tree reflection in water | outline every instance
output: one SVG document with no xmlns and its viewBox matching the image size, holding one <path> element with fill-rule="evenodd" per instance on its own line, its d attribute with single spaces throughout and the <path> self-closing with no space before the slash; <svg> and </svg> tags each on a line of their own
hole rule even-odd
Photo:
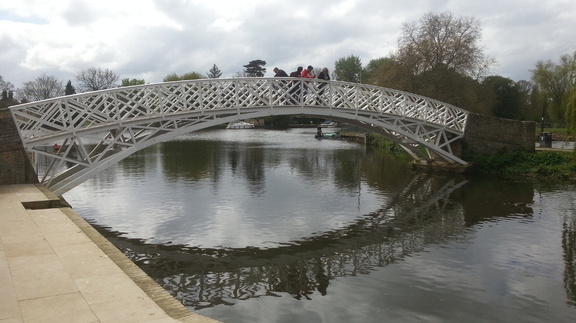
<svg viewBox="0 0 576 323">
<path fill-rule="evenodd" d="M 565 270 L 564 271 L 564 284 L 567 294 L 568 303 L 572 306 L 576 306 L 576 222 L 574 217 L 568 217 L 563 224 L 562 245 L 564 253 Z"/>
</svg>

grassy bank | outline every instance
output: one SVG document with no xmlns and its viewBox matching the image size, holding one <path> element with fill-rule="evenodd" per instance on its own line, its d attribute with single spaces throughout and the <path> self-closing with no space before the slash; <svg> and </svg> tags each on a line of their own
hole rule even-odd
<svg viewBox="0 0 576 323">
<path fill-rule="evenodd" d="M 558 141 L 563 141 L 567 140 L 570 141 L 574 141 L 574 136 L 570 134 L 566 128 L 544 128 L 544 132 L 547 132 L 551 134 L 553 140 Z M 536 138 L 539 138 L 541 132 L 541 128 L 537 127 L 535 135 Z"/>
<path fill-rule="evenodd" d="M 576 180 L 576 153 L 569 151 L 548 151 L 522 152 L 502 153 L 488 156 L 484 155 L 479 155 L 467 156 L 466 160 L 474 163 L 474 171 L 478 173 L 499 175 L 506 176 L 529 176 L 541 178 L 556 179 L 572 179 Z"/>
<path fill-rule="evenodd" d="M 467 161 L 473 163 L 472 171 L 475 173 L 502 176 L 528 176 L 538 178 L 572 180 L 576 180 L 576 152 L 572 151 L 547 151 L 525 152 L 518 151 L 509 153 L 500 153 L 492 155 L 470 155 L 463 157 Z M 370 144 L 380 148 L 395 155 L 407 155 L 400 147 L 389 140 L 377 135 L 373 135 Z"/>
</svg>

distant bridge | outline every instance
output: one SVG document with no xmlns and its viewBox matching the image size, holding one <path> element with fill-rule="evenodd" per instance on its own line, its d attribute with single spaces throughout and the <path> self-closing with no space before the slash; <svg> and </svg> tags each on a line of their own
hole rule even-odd
<svg viewBox="0 0 576 323">
<path fill-rule="evenodd" d="M 26 150 L 45 157 L 50 160 L 40 180 L 56 194 L 60 195 L 121 160 L 144 148 L 189 132 L 239 120 L 284 115 L 310 115 L 350 123 L 384 135 L 403 147 L 414 159 L 431 161 L 438 160 L 457 165 L 467 165 L 452 150 L 452 144 L 463 137 L 469 113 L 452 105 L 425 97 L 392 89 L 353 83 L 293 78 L 235 78 L 231 79 L 208 79 L 162 83 L 118 88 L 79 94 L 13 106 L 10 110 Z M 60 149 L 51 149 L 55 143 L 59 143 Z"/>
</svg>

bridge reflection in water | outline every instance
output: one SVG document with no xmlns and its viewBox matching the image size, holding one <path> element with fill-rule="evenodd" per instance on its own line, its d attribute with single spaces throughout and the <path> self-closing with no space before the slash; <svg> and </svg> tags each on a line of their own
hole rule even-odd
<svg viewBox="0 0 576 323">
<path fill-rule="evenodd" d="M 266 249 L 252 248 L 208 249 L 174 245 L 151 245 L 135 239 L 126 239 L 99 227 L 101 232 L 161 285 L 186 306 L 196 310 L 223 304 L 233 305 L 235 301 L 266 296 L 279 296 L 287 292 L 297 299 L 306 300 L 330 293 L 330 283 L 334 278 L 367 274 L 423 250 L 426 246 L 450 239 L 464 239 L 467 227 L 481 222 L 517 214 L 530 219 L 534 213 L 529 206 L 533 199 L 533 187 L 524 183 L 514 186 L 514 191 L 504 197 L 499 197 L 500 192 L 489 187 L 490 182 L 474 183 L 471 190 L 468 186 L 464 194 L 473 194 L 474 198 L 461 197 L 461 189 L 468 184 L 466 178 L 437 176 L 418 174 L 389 202 L 377 211 L 366 215 L 360 220 L 342 229 L 292 243 L 282 247 Z M 573 263 L 575 251 L 574 225 L 573 220 L 565 224 L 564 241 L 563 247 L 569 263 Z M 574 266 L 567 263 L 565 269 L 565 289 L 572 304 L 576 301 L 575 274 Z M 490 208 L 485 208 L 484 201 L 490 201 Z"/>
</svg>

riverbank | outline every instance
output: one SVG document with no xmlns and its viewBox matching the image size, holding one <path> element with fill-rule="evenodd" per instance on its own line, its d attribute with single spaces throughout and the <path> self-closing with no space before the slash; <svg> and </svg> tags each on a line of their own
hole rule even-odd
<svg viewBox="0 0 576 323">
<path fill-rule="evenodd" d="M 572 150 L 552 148 L 536 148 L 536 152 L 525 152 L 521 151 L 506 153 L 499 153 L 491 155 L 468 155 L 463 158 L 473 165 L 464 171 L 467 173 L 514 177 L 517 176 L 527 176 L 536 178 L 540 178 L 564 180 L 576 180 L 576 152 Z M 403 156 L 407 154 L 400 147 L 389 140 L 377 135 L 370 135 L 369 144 L 396 155 Z M 455 172 L 460 173 L 465 172 L 458 167 Z M 427 169 L 425 166 L 420 168 Z"/>
<path fill-rule="evenodd" d="M 215 322 L 217 321 L 193 313 L 177 301 L 94 229 L 68 206 L 62 207 L 61 200 L 38 184 L 0 185 L 0 283 L 0 321 L 21 322 Z"/>
<path fill-rule="evenodd" d="M 523 151 L 480 156 L 482 155 L 467 156 L 467 160 L 474 163 L 474 172 L 482 174 L 490 174 L 502 176 L 528 176 L 537 178 L 541 178 L 563 180 L 576 180 L 576 152 L 549 148 L 539 148 L 534 152 L 521 152 Z"/>
</svg>

